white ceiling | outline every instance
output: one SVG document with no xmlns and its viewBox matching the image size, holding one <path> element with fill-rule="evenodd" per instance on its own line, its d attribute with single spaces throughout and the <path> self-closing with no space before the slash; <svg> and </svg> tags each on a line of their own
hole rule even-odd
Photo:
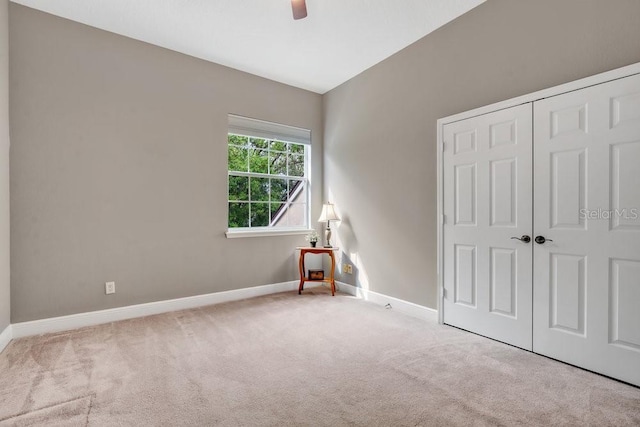
<svg viewBox="0 0 640 427">
<path fill-rule="evenodd" d="M 95 27 L 284 83 L 322 94 L 346 81 L 485 1 L 481 0 L 307 0 L 308 18 L 293 21 L 290 0 L 22 0 L 11 1 Z"/>
</svg>

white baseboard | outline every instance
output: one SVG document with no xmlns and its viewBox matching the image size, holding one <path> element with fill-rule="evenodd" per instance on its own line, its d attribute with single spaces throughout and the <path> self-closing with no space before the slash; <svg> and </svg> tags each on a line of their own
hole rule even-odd
<svg viewBox="0 0 640 427">
<path fill-rule="evenodd" d="M 122 307 L 58 317 L 18 323 L 11 325 L 8 334 L 13 336 L 8 339 L 70 330 L 90 326 L 174 311 L 211 305 L 276 293 L 294 290 L 298 288 L 298 280 L 280 283 L 253 287 L 194 296 Z M 2 347 L 3 337 L 7 330 L 0 337 L 0 351 Z"/>
<path fill-rule="evenodd" d="M 405 314 L 425 320 L 436 322 L 438 321 L 437 310 L 433 309 L 379 293 L 357 287 L 341 282 L 336 282 L 340 290 L 341 291 L 350 294 L 379 305 L 391 304 L 392 309 L 394 309 Z"/>
<path fill-rule="evenodd" d="M 122 307 L 58 317 L 18 323 L 8 326 L 0 335 L 0 352 L 6 347 L 11 340 L 28 336 L 70 330 L 79 328 L 180 310 L 199 307 L 294 290 L 298 288 L 298 281 L 286 282 L 194 296 Z M 380 305 L 391 304 L 392 308 L 408 315 L 427 320 L 437 322 L 437 311 L 433 309 L 340 282 L 336 282 L 341 291 Z"/>
<path fill-rule="evenodd" d="M 0 353 L 2 352 L 13 338 L 12 329 L 12 325 L 8 325 L 0 334 Z"/>
</svg>

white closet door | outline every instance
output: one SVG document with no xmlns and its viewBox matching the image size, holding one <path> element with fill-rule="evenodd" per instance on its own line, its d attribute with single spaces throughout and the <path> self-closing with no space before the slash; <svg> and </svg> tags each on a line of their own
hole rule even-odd
<svg viewBox="0 0 640 427">
<path fill-rule="evenodd" d="M 527 104 L 457 122 L 444 126 L 444 245 L 444 322 L 448 324 L 526 349 L 532 349 L 532 242 L 528 243 L 511 238 L 532 235 L 532 104 Z"/>
<path fill-rule="evenodd" d="M 534 243 L 534 351 L 545 355 L 635 384 L 640 386 L 640 217 L 640 76 L 637 75 L 535 102 L 534 184 L 535 192 L 534 235 L 554 240 L 542 244 Z"/>
</svg>

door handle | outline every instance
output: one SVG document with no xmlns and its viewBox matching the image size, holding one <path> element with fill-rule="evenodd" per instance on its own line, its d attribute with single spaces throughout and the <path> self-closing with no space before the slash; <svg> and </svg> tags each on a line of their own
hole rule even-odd
<svg viewBox="0 0 640 427">
<path fill-rule="evenodd" d="M 511 237 L 511 239 L 514 239 L 519 240 L 525 243 L 529 243 L 531 240 L 530 236 L 526 235 L 524 235 L 520 237 Z"/>
<path fill-rule="evenodd" d="M 543 236 L 540 235 L 535 237 L 535 242 L 538 244 L 543 244 L 546 242 L 553 242 L 553 240 L 552 239 L 548 239 Z"/>
</svg>

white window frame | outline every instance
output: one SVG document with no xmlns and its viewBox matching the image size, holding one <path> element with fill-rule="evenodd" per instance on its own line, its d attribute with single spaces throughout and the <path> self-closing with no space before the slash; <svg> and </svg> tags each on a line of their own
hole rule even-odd
<svg viewBox="0 0 640 427">
<path fill-rule="evenodd" d="M 229 118 L 228 135 L 234 135 L 252 138 L 258 138 L 273 141 L 303 145 L 304 177 L 278 174 L 279 175 L 250 172 L 231 171 L 227 165 L 227 238 L 252 237 L 307 234 L 311 231 L 310 225 L 311 199 L 310 168 L 311 146 L 311 134 L 309 130 L 230 114 Z M 305 213 L 305 226 L 273 226 L 239 227 L 229 228 L 229 204 L 235 202 L 229 199 L 229 180 L 230 176 L 244 176 L 250 178 L 262 178 L 292 180 L 299 180 L 303 183 L 300 191 L 306 187 Z M 250 210 L 252 203 L 250 185 L 248 189 L 248 201 Z M 292 205 L 290 195 L 286 203 L 288 207 Z M 227 151 L 229 146 L 227 137 Z"/>
</svg>

